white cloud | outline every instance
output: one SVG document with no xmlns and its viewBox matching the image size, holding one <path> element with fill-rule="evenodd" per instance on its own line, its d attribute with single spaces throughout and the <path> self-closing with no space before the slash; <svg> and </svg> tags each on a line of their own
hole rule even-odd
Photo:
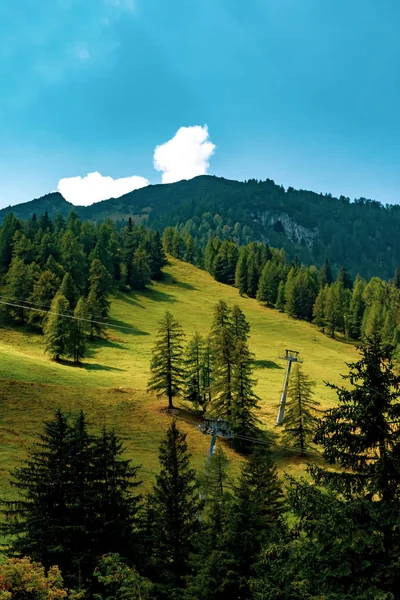
<svg viewBox="0 0 400 600">
<path fill-rule="evenodd" d="M 108 176 L 103 176 L 98 172 L 93 172 L 82 178 L 80 176 L 61 179 L 58 184 L 57 189 L 66 200 L 76 205 L 89 205 L 95 202 L 111 198 L 117 198 L 129 192 L 149 185 L 149 181 L 143 177 L 137 176 L 133 176 L 115 179 Z"/>
<path fill-rule="evenodd" d="M 162 179 L 162 183 L 170 183 L 186 179 L 187 180 L 199 175 L 206 174 L 209 167 L 209 159 L 215 150 L 215 146 L 209 139 L 209 134 L 207 124 L 203 127 L 199 126 L 181 127 L 172 139 L 165 143 L 156 147 L 154 154 L 154 168 L 163 172 Z"/>
</svg>

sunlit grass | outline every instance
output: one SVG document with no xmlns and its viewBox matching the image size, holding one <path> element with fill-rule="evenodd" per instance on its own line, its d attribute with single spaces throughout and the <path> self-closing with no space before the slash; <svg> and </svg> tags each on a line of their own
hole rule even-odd
<svg viewBox="0 0 400 600">
<path fill-rule="evenodd" d="M 263 307 L 254 300 L 240 297 L 236 289 L 215 282 L 210 275 L 187 264 L 173 259 L 166 269 L 166 280 L 154 284 L 150 290 L 142 293 L 116 293 L 111 306 L 111 319 L 116 328 L 109 328 L 108 339 L 98 341 L 90 346 L 90 355 L 81 367 L 52 362 L 44 353 L 43 337 L 26 328 L 0 328 L 0 391 L 1 455 L 0 480 L 3 491 L 8 491 L 9 471 L 20 462 L 35 439 L 43 420 L 49 418 L 57 406 L 73 413 L 80 409 L 85 410 L 94 426 L 114 426 L 125 439 L 128 456 L 142 466 L 142 477 L 148 487 L 158 468 L 158 447 L 172 416 L 163 412 L 166 402 L 146 393 L 150 358 L 160 320 L 166 310 L 170 310 L 181 323 L 188 338 L 197 330 L 204 335 L 209 331 L 214 306 L 221 298 L 232 304 L 237 303 L 244 311 L 251 325 L 250 347 L 257 359 L 257 393 L 261 399 L 261 417 L 266 428 L 272 428 L 275 421 L 286 364 L 280 357 L 286 348 L 297 350 L 304 361 L 304 369 L 315 382 L 315 394 L 324 409 L 335 404 L 335 394 L 323 384 L 325 380 L 338 383 L 342 372 L 346 372 L 345 362 L 353 360 L 357 353 L 352 345 L 329 339 L 306 322 L 294 320 L 274 310 Z M 196 429 L 196 423 L 184 412 L 178 416 L 182 427 L 188 434 L 188 442 L 196 468 L 204 462 L 210 440 Z M 303 470 L 305 461 L 289 453 L 279 452 L 278 460 L 279 467 L 295 474 Z"/>
</svg>

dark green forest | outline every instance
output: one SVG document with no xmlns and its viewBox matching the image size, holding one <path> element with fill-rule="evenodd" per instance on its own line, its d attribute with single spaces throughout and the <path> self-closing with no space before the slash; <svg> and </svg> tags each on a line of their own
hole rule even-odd
<svg viewBox="0 0 400 600">
<path fill-rule="evenodd" d="M 30 218 L 35 212 L 38 217 L 47 210 L 50 218 L 61 212 L 66 218 L 73 208 L 84 221 L 103 222 L 109 218 L 115 221 L 126 220 L 130 215 L 137 223 L 145 222 L 149 227 L 163 231 L 165 227 L 172 226 L 192 235 L 198 246 L 204 248 L 211 237 L 234 240 L 237 244 L 247 244 L 253 241 L 268 242 L 271 246 L 284 249 L 291 260 L 296 254 L 302 263 L 319 267 L 328 259 L 335 273 L 345 264 L 354 278 L 358 274 L 365 277 L 377 276 L 389 280 L 400 261 L 400 211 L 398 205 L 383 205 L 376 201 L 362 198 L 351 201 L 347 197 L 333 198 L 330 193 L 322 194 L 304 190 L 286 189 L 270 180 L 239 182 L 211 176 L 200 176 L 191 180 L 170 184 L 149 186 L 116 199 L 110 199 L 85 207 L 74 207 L 58 194 L 50 194 L 34 201 L 0 210 L 1 221 L 10 211 L 23 220 Z"/>
</svg>

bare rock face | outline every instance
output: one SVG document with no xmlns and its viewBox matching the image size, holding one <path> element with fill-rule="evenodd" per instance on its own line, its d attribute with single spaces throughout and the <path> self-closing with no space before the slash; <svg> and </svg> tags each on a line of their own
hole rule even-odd
<svg viewBox="0 0 400 600">
<path fill-rule="evenodd" d="M 270 211 L 265 211 L 260 216 L 260 220 L 265 228 L 272 228 L 277 232 L 283 232 L 289 240 L 294 244 L 299 244 L 304 243 L 307 247 L 311 247 L 318 234 L 318 229 L 309 229 L 297 223 L 290 217 L 287 214 Z"/>
</svg>

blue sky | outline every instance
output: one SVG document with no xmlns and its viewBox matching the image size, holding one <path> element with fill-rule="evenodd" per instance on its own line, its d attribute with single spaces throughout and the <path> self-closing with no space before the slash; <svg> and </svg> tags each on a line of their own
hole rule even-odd
<svg viewBox="0 0 400 600">
<path fill-rule="evenodd" d="M 97 171 L 107 178 L 112 190 L 113 180 L 137 176 L 155 184 L 186 175 L 180 160 L 188 159 L 187 176 L 205 171 L 233 179 L 270 178 L 283 185 L 353 197 L 368 197 L 391 203 L 400 201 L 400 35 L 400 4 L 392 0 L 180 0 L 22 0 L 18 3 L 0 2 L 0 206 L 22 202 L 56 189 L 60 179 L 73 178 L 80 193 L 103 180 L 92 178 L 83 182 L 75 179 Z M 172 139 L 176 140 L 162 150 L 164 170 L 155 170 L 153 164 L 155 147 Z"/>
</svg>

